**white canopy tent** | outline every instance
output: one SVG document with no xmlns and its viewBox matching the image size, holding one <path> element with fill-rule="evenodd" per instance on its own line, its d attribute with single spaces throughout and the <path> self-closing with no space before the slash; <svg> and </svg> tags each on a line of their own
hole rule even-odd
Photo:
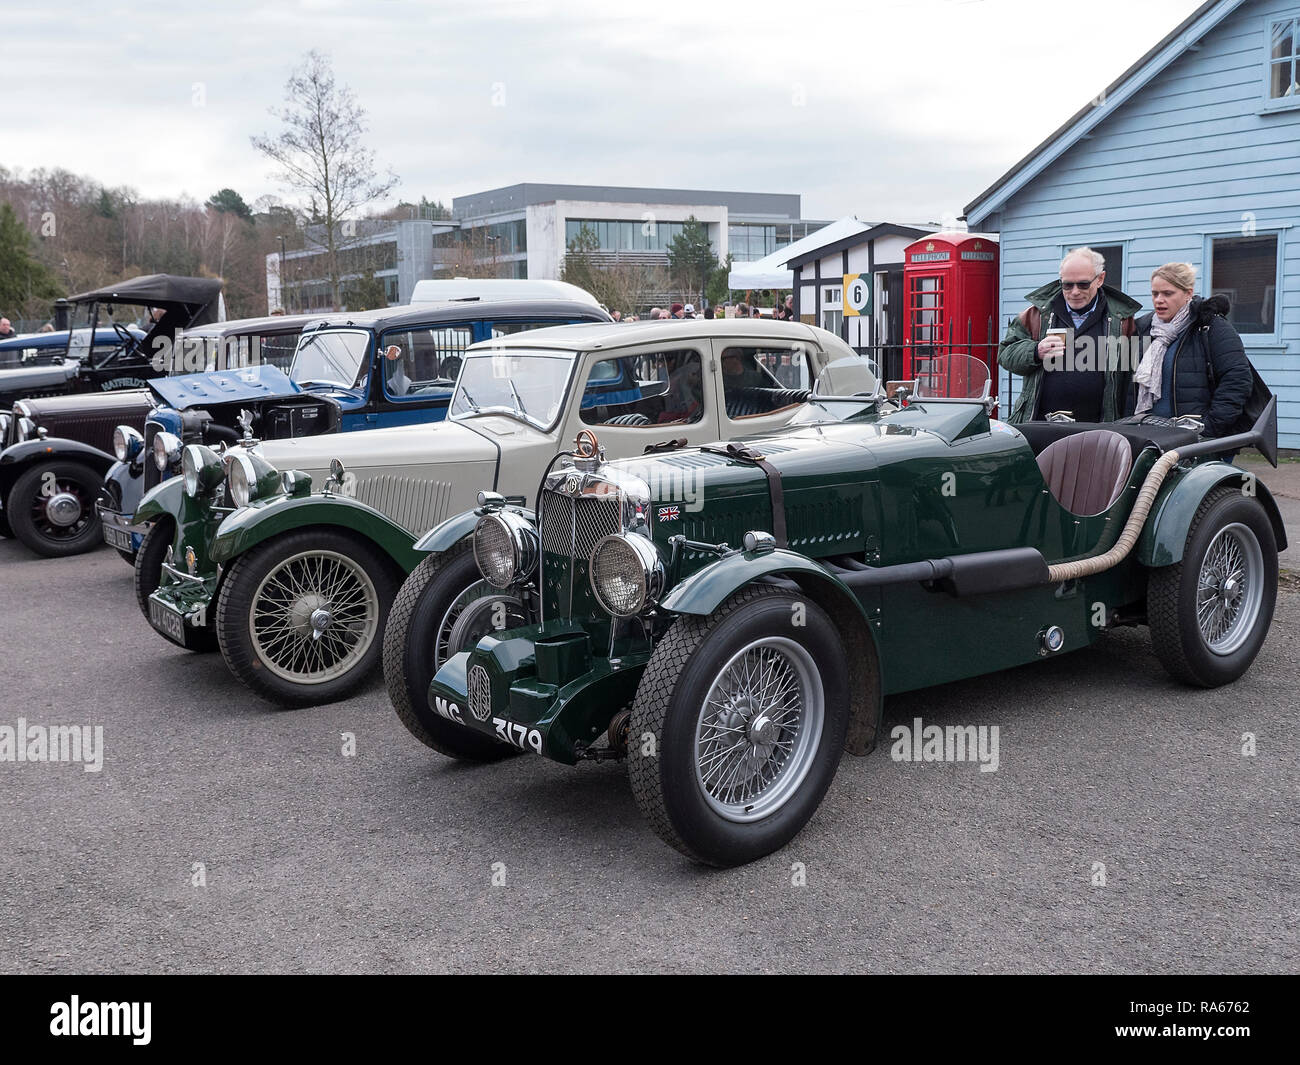
<svg viewBox="0 0 1300 1065">
<path fill-rule="evenodd" d="M 816 248 L 832 244 L 845 238 L 871 229 L 875 223 L 862 222 L 850 214 L 759 260 L 734 265 L 728 276 L 729 289 L 736 290 L 791 289 L 794 284 L 793 271 L 784 266 L 789 260 Z"/>
</svg>

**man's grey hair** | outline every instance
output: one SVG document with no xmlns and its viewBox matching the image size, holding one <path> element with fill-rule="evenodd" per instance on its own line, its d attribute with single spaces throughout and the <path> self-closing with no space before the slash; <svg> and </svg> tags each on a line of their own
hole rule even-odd
<svg viewBox="0 0 1300 1065">
<path fill-rule="evenodd" d="M 1104 256 L 1087 246 L 1083 246 L 1069 251 L 1062 260 L 1057 272 L 1063 271 L 1065 265 L 1070 259 L 1080 257 L 1085 258 L 1090 262 L 1095 276 L 1105 270 L 1105 261 Z"/>
</svg>

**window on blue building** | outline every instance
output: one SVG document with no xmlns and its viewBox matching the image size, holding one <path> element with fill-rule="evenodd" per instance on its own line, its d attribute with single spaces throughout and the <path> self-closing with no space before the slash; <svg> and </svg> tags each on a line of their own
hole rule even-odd
<svg viewBox="0 0 1300 1065">
<path fill-rule="evenodd" d="M 1287 99 L 1300 96 L 1300 87 L 1297 83 L 1297 48 L 1300 35 L 1300 19 L 1293 18 L 1275 22 L 1271 25 L 1269 60 L 1269 99 Z"/>
<path fill-rule="evenodd" d="M 1211 294 L 1225 295 L 1232 304 L 1228 319 L 1240 334 L 1272 334 L 1276 332 L 1277 300 L 1277 234 L 1255 236 L 1213 238 L 1210 283 Z"/>
</svg>

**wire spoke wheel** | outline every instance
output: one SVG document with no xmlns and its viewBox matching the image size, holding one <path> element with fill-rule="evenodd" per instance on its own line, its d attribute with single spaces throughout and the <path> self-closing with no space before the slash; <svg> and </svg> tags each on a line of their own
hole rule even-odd
<svg viewBox="0 0 1300 1065">
<path fill-rule="evenodd" d="M 350 672 L 364 657 L 378 635 L 381 601 L 374 581 L 358 561 L 342 553 L 330 551 L 302 551 L 283 560 L 270 569 L 254 591 L 248 615 L 249 632 L 258 655 L 267 669 L 278 677 L 297 684 L 323 684 Z"/>
<path fill-rule="evenodd" d="M 825 702 L 821 679 L 812 657 L 803 646 L 788 638 L 775 636 L 756 640 L 735 654 L 717 675 L 700 708 L 695 735 L 695 779 L 709 807 L 725 819 L 738 822 L 755 821 L 771 815 L 790 799 L 807 775 L 820 740 L 825 713 Z"/>
<path fill-rule="evenodd" d="M 473 647 L 485 636 L 493 632 L 526 624 L 528 620 L 522 604 L 517 597 L 504 595 L 485 580 L 479 580 L 467 588 L 451 602 L 440 621 L 434 638 L 433 659 L 435 671 L 454 654 Z"/>
<path fill-rule="evenodd" d="M 1217 655 L 1228 655 L 1237 650 L 1251 633 L 1263 601 L 1263 558 L 1259 543 L 1252 530 L 1241 523 L 1234 523 L 1219 530 L 1206 551 L 1199 570 L 1196 593 L 1196 622 L 1208 649 Z"/>
</svg>

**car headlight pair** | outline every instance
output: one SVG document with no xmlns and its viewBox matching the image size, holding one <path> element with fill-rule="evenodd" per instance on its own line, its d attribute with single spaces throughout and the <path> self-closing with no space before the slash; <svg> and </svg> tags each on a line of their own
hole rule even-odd
<svg viewBox="0 0 1300 1065">
<path fill-rule="evenodd" d="M 634 616 L 662 595 L 665 579 L 665 570 L 660 556 L 652 541 L 644 536 L 622 532 L 606 536 L 597 543 L 590 558 L 589 577 L 594 594 L 604 609 L 614 616 L 622 618 Z"/>
<path fill-rule="evenodd" d="M 255 453 L 243 450 L 237 450 L 226 453 L 226 474 L 232 499 L 237 507 L 246 506 L 253 500 L 275 494 L 284 489 L 281 474 L 264 459 Z"/>
<path fill-rule="evenodd" d="M 118 461 L 124 463 L 133 462 L 143 449 L 144 445 L 143 436 L 135 428 L 125 425 L 120 425 L 115 428 L 112 439 L 113 451 Z"/>
<path fill-rule="evenodd" d="M 496 588 L 506 588 L 517 580 L 528 577 L 536 566 L 541 551 L 537 530 L 528 519 L 513 511 L 499 511 L 483 515 L 476 524 L 473 540 L 475 559 L 483 578 Z"/>
</svg>

